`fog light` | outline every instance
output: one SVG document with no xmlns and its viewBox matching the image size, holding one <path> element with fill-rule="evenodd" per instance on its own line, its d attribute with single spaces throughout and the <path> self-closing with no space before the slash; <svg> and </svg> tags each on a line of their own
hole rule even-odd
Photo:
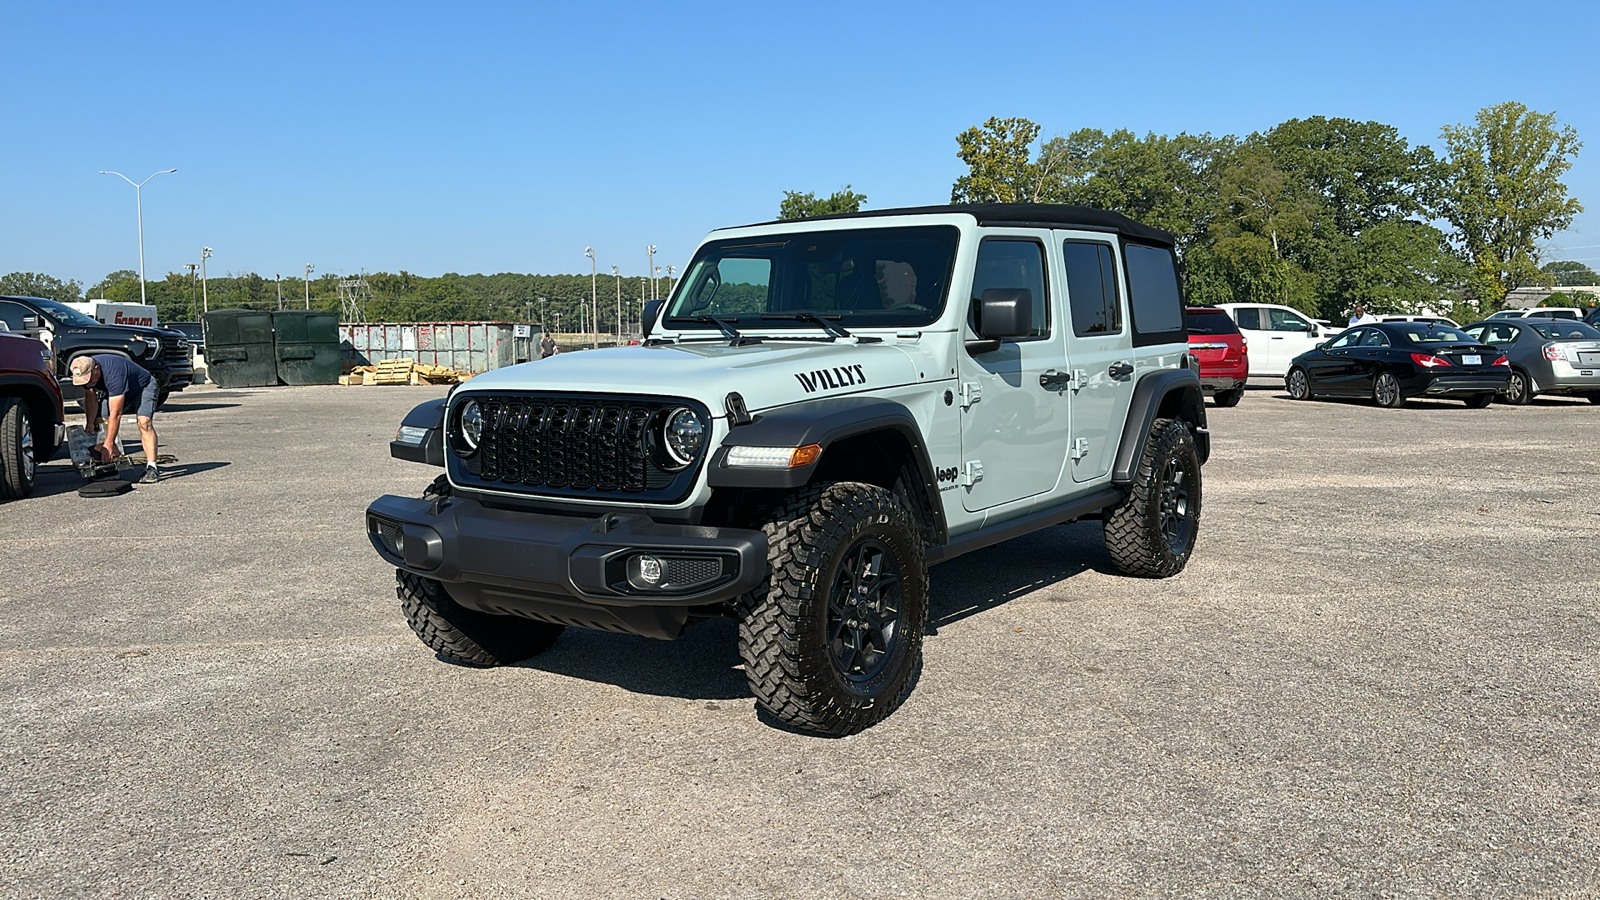
<svg viewBox="0 0 1600 900">
<path fill-rule="evenodd" d="M 638 569 L 638 579 L 646 584 L 655 585 L 660 582 L 662 575 L 662 565 L 660 560 L 653 556 L 643 555 L 636 558 Z"/>
</svg>

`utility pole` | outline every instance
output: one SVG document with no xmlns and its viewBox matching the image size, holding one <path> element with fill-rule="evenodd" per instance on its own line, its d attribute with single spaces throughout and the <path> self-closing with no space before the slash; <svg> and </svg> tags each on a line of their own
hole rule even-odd
<svg viewBox="0 0 1600 900">
<path fill-rule="evenodd" d="M 277 309 L 281 312 L 284 308 L 281 287 L 281 274 L 275 274 L 275 278 L 277 295 Z"/>
<path fill-rule="evenodd" d="M 198 319 L 197 306 L 197 273 L 199 268 L 199 264 L 185 264 L 185 268 L 189 270 L 191 274 L 191 295 L 190 318 Z"/>
<path fill-rule="evenodd" d="M 305 309 L 309 310 L 310 278 L 311 274 L 314 269 L 313 265 L 309 263 L 305 265 Z"/>
<path fill-rule="evenodd" d="M 205 261 L 213 255 L 213 250 L 209 247 L 203 247 L 202 252 L 201 275 L 201 289 L 203 308 L 205 312 L 209 312 L 209 307 L 206 272 Z"/>
</svg>

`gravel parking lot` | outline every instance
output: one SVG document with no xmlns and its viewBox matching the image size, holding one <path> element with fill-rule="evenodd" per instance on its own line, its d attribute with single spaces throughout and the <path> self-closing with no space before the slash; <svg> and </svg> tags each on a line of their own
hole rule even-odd
<svg viewBox="0 0 1600 900">
<path fill-rule="evenodd" d="M 1293 403 L 1265 381 L 1235 409 L 1209 410 L 1214 438 L 1199 545 L 1185 574 L 1162 582 L 1112 575 L 1096 522 L 1055 528 L 936 567 L 924 675 L 907 705 L 878 728 L 838 741 L 792 734 L 765 723 L 745 689 L 731 626 L 713 622 L 672 643 L 570 630 L 550 653 L 516 667 L 485 672 L 439 662 L 412 637 L 397 609 L 391 578 L 362 535 L 361 510 L 377 494 L 418 492 L 433 471 L 389 459 L 386 444 L 403 412 L 443 388 L 191 389 L 156 419 L 165 447 L 183 460 L 163 482 L 117 499 L 84 500 L 65 460 L 45 467 L 36 497 L 4 506 L 0 739 L 0 896 L 646 897 L 1593 896 L 1600 894 L 1600 785 L 1597 583 L 1600 406 L 1560 399 L 1479 411 L 1424 401 L 1398 412 L 1342 402 Z"/>
</svg>

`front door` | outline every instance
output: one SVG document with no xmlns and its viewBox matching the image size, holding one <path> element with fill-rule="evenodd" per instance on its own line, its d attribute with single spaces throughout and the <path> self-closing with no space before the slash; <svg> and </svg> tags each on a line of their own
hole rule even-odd
<svg viewBox="0 0 1600 900">
<path fill-rule="evenodd" d="M 1090 482 L 1109 474 L 1133 393 L 1134 358 L 1126 308 L 1126 289 L 1115 244 L 1093 233 L 1056 232 L 1067 287 L 1070 321 L 1060 328 L 1067 338 L 1067 362 L 1070 368 L 1071 424 L 1070 466 L 1073 482 Z"/>
<path fill-rule="evenodd" d="M 980 244 L 969 294 L 968 338 L 976 337 L 973 316 L 983 291 L 993 288 L 1029 290 L 1032 302 L 1032 334 L 1003 340 L 997 350 L 960 353 L 957 401 L 962 410 L 962 468 L 956 479 L 962 486 L 964 509 L 975 512 L 1048 492 L 1059 482 L 1068 449 L 1068 396 L 1050 379 L 1066 367 L 1060 330 L 1054 323 L 1056 304 L 1052 302 L 1045 245 L 1039 238 L 1021 233 L 989 233 Z"/>
</svg>

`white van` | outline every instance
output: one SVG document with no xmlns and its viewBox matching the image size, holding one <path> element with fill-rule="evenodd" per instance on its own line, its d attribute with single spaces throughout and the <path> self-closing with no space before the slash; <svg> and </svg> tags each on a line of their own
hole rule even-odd
<svg viewBox="0 0 1600 900">
<path fill-rule="evenodd" d="M 1293 359 L 1316 346 L 1329 336 L 1343 330 L 1322 324 L 1296 309 L 1278 304 L 1226 303 L 1216 305 L 1228 314 L 1248 341 L 1250 349 L 1250 376 L 1285 375 Z"/>
</svg>

